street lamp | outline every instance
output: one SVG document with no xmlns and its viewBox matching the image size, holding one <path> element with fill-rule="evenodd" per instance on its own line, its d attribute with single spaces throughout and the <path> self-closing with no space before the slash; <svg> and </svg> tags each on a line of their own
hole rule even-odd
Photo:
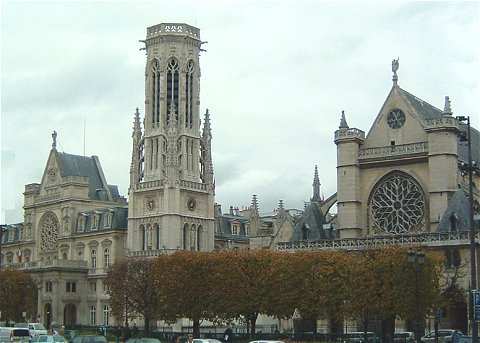
<svg viewBox="0 0 480 343">
<path fill-rule="evenodd" d="M 1 272 L 3 261 L 4 263 L 2 256 L 2 248 L 3 234 L 5 227 L 5 225 L 0 225 L 0 270 Z"/>
<path fill-rule="evenodd" d="M 469 315 L 471 323 L 472 333 L 472 343 L 478 343 L 478 331 L 477 324 L 474 313 L 473 295 L 472 291 L 477 289 L 476 256 L 476 250 L 474 216 L 473 180 L 473 173 L 475 166 L 472 160 L 472 150 L 470 116 L 457 116 L 456 119 L 461 123 L 466 123 L 467 127 L 467 131 L 466 135 L 461 135 L 459 140 L 468 142 L 468 164 L 463 163 L 460 167 L 468 172 L 469 182 L 469 205 L 470 209 L 469 213 L 470 233 L 470 259 L 471 279 L 469 301 Z"/>
<path fill-rule="evenodd" d="M 418 305 L 419 298 L 418 275 L 422 266 L 425 262 L 425 254 L 420 251 L 409 250 L 407 254 L 407 261 L 414 266 L 415 274 L 415 300 Z M 420 316 L 419 307 L 420 306 L 416 306 L 415 323 L 415 328 L 414 332 L 416 341 L 420 343 L 420 337 L 419 333 L 420 329 L 419 327 L 420 321 Z"/>
</svg>

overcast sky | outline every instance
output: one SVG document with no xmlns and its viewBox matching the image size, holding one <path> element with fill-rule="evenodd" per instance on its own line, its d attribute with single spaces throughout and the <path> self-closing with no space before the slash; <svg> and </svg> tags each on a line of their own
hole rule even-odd
<svg viewBox="0 0 480 343">
<path fill-rule="evenodd" d="M 327 196 L 336 191 L 336 148 L 332 136 L 338 126 L 341 110 L 345 110 L 349 125 L 368 131 L 391 87 L 391 59 L 400 56 L 399 83 L 401 87 L 442 109 L 445 94 L 451 96 L 454 114 L 471 114 L 476 127 L 480 127 L 479 100 L 479 71 L 480 3 L 416 2 L 409 3 L 292 1 L 176 1 L 143 2 L 1 1 L 1 222 L 21 221 L 24 184 L 40 181 L 51 146 L 51 131 L 58 131 L 58 150 L 83 155 L 83 124 L 86 119 L 86 155 L 98 155 L 108 182 L 119 186 L 124 195 L 128 189 L 133 111 L 138 106 L 143 114 L 145 55 L 138 40 L 145 38 L 146 27 L 163 22 L 184 22 L 200 28 L 207 52 L 201 55 L 201 112 L 208 108 L 212 114 L 214 163 L 216 182 L 216 201 L 221 203 L 225 212 L 230 205 L 242 207 L 250 204 L 251 194 L 258 194 L 262 211 L 271 211 L 282 198 L 287 207 L 303 208 L 303 202 L 310 197 L 314 165 L 318 164 L 323 193 Z"/>
</svg>

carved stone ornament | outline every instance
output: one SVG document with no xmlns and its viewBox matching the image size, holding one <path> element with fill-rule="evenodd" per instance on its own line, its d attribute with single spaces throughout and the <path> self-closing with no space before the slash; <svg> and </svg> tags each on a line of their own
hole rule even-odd
<svg viewBox="0 0 480 343">
<path fill-rule="evenodd" d="M 53 167 L 52 167 L 47 170 L 48 179 L 51 180 L 55 180 L 57 173 L 57 169 Z"/>
<path fill-rule="evenodd" d="M 41 238 L 41 249 L 45 251 L 49 251 L 57 249 L 59 230 L 59 223 L 57 217 L 52 212 L 48 212 L 42 217 L 40 226 Z"/>
<path fill-rule="evenodd" d="M 146 203 L 146 207 L 148 211 L 153 211 L 155 208 L 155 201 L 152 199 L 147 199 Z"/>
<path fill-rule="evenodd" d="M 371 224 L 376 233 L 403 234 L 423 230 L 425 223 L 426 203 L 423 191 L 418 183 L 411 177 L 402 173 L 393 173 L 382 180 L 378 183 L 371 194 L 369 203 Z"/>
<path fill-rule="evenodd" d="M 187 207 L 190 211 L 194 211 L 196 207 L 196 200 L 193 198 L 189 198 L 187 201 Z"/>
</svg>

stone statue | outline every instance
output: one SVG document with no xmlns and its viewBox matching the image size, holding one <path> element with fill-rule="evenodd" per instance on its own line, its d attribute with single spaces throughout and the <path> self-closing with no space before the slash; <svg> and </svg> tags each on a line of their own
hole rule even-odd
<svg viewBox="0 0 480 343">
<path fill-rule="evenodd" d="M 392 62 L 393 82 L 394 80 L 395 84 L 398 80 L 397 72 L 399 68 L 399 57 L 396 58 L 398 59 L 393 59 Z"/>
</svg>

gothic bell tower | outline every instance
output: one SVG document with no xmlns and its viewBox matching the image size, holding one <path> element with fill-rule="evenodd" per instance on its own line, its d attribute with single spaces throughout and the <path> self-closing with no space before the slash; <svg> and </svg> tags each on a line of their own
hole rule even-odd
<svg viewBox="0 0 480 343">
<path fill-rule="evenodd" d="M 214 184 L 211 148 L 211 130 L 208 109 L 205 114 L 203 130 L 201 130 L 199 102 L 200 78 L 199 56 L 201 49 L 200 30 L 190 25 L 177 23 L 163 23 L 148 28 L 144 42 L 147 56 L 145 71 L 145 113 L 142 127 L 138 110 L 134 115 L 133 142 L 129 200 L 128 247 L 132 256 L 154 256 L 160 253 L 179 249 L 205 251 L 214 249 Z"/>
</svg>

